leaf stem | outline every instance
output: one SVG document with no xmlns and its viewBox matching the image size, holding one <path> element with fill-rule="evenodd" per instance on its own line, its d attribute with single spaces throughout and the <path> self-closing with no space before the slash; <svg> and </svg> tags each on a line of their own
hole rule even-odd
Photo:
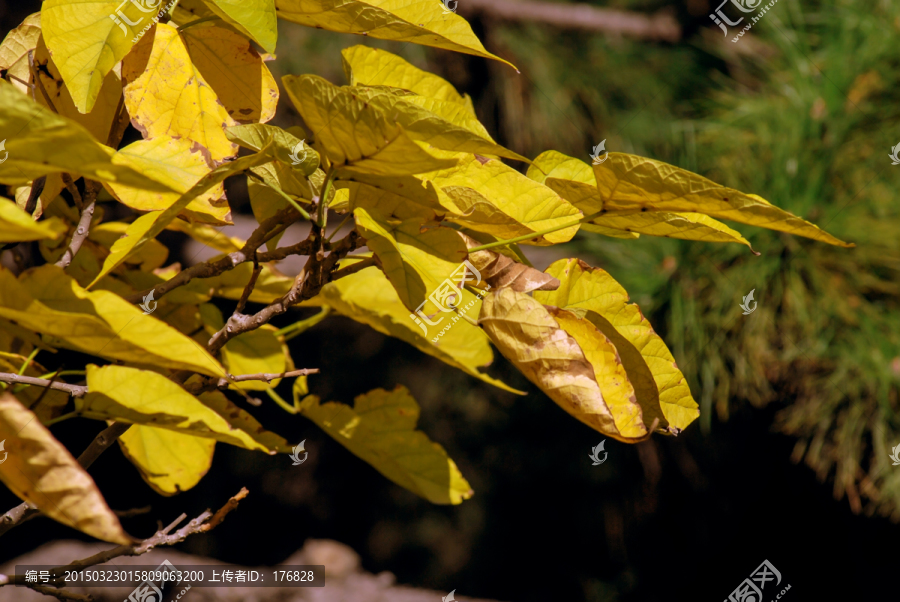
<svg viewBox="0 0 900 602">
<path fill-rule="evenodd" d="M 279 330 L 274 334 L 284 337 L 285 341 L 288 341 L 316 325 L 326 318 L 330 314 L 331 309 L 325 305 L 320 312 L 308 318 L 298 321 Z"/>
<path fill-rule="evenodd" d="M 48 427 L 62 421 L 80 416 L 80 412 L 76 411 L 73 411 L 62 415 L 43 423 L 44 427 Z"/>
<path fill-rule="evenodd" d="M 331 234 L 326 238 L 325 242 L 330 242 L 335 235 L 353 216 L 353 212 L 348 212 L 348 214 Z"/>
<path fill-rule="evenodd" d="M 270 388 L 265 390 L 265 391 L 273 401 L 274 401 L 286 411 L 291 414 L 296 415 L 300 410 L 299 405 L 290 405 L 281 397 L 277 394 L 273 388 Z"/>
<path fill-rule="evenodd" d="M 536 238 L 541 236 L 588 222 L 604 213 L 603 212 L 602 210 L 587 216 L 577 221 L 561 225 L 510 239 L 501 240 L 468 249 L 469 253 L 493 248 Z"/>
</svg>

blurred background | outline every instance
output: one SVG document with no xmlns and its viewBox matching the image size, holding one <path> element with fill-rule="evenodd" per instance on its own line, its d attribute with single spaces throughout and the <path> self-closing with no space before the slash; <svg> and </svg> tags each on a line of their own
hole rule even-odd
<svg viewBox="0 0 900 602">
<path fill-rule="evenodd" d="M 900 173 L 888 155 L 900 139 L 900 5 L 886 0 L 780 1 L 735 44 L 709 19 L 719 1 L 621 0 L 587 5 L 605 12 L 577 12 L 586 5 L 555 2 L 536 10 L 522 0 L 459 0 L 458 7 L 490 51 L 514 63 L 522 73 L 476 57 L 281 24 L 275 75 L 314 73 L 343 84 L 340 49 L 359 43 L 382 47 L 444 77 L 473 98 L 479 117 L 499 143 L 531 157 L 551 148 L 587 161 L 594 145 L 666 161 L 766 199 L 858 245 L 850 250 L 738 225 L 760 257 L 742 247 L 651 238 L 623 241 L 583 233 L 565 250 L 618 278 L 667 341 L 701 406 L 701 418 L 677 438 L 658 437 L 634 446 L 607 440 L 608 461 L 593 467 L 587 454 L 603 437 L 571 418 L 498 357 L 490 372 L 530 394 L 522 398 L 489 387 L 407 346 L 342 317 L 330 318 L 290 343 L 297 367 L 319 367 L 322 374 L 310 378 L 311 393 L 347 403 L 370 388 L 407 385 L 422 407 L 421 429 L 447 449 L 475 490 L 475 497 L 457 507 L 437 507 L 392 484 L 305 420 L 267 405 L 252 412 L 291 441 L 306 439 L 307 463 L 293 468 L 288 461 L 219 445 L 212 469 L 195 489 L 170 499 L 155 494 L 117 450 L 103 455 L 91 471 L 113 509 L 152 505 L 152 514 L 123 521 L 134 535 L 151 534 L 156 520 L 220 505 L 243 485 L 252 493 L 220 528 L 182 543 L 181 550 L 242 564 L 273 564 L 284 560 L 309 538 L 337 539 L 357 550 L 367 571 L 391 571 L 401 583 L 477 597 L 523 602 L 558 600 L 591 602 L 723 599 L 766 558 L 779 569 L 794 601 L 896 595 L 892 577 L 900 563 L 900 466 L 892 468 L 889 449 L 900 443 Z M 0 562 L 54 539 L 78 537 L 75 532 L 40 518 L 4 536 Z M 98 431 L 96 422 L 72 420 L 53 428 L 70 449 L 83 449 Z M 41 4 L 33 0 L 0 0 L 3 35 Z M 200 260 L 177 233 L 167 233 L 171 262 Z M 251 214 L 245 188 L 232 183 L 228 194 L 236 219 Z M 275 124 L 286 126 L 302 123 L 284 96 Z M 745 317 L 738 304 L 753 289 L 759 308 Z M 529 254 L 540 269 L 558 256 Z M 281 327 L 306 315 L 305 309 L 275 324 Z M 4 491 L 0 503 L 10 508 L 17 500 Z"/>
</svg>

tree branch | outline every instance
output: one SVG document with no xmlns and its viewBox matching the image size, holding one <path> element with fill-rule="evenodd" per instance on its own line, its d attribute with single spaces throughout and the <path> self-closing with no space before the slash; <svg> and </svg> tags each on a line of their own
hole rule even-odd
<svg viewBox="0 0 900 602">
<path fill-rule="evenodd" d="M 125 298 L 129 303 L 136 303 L 141 301 L 152 291 L 156 300 L 167 293 L 188 283 L 195 278 L 207 278 L 217 276 L 236 267 L 242 263 L 252 260 L 254 253 L 273 236 L 287 228 L 287 226 L 296 221 L 299 215 L 294 208 L 290 207 L 280 211 L 273 216 L 263 221 L 246 242 L 242 248 L 223 257 L 192 266 L 180 272 L 168 281 L 159 284 L 154 287 Z M 259 261 L 268 261 L 263 254 L 259 254 Z"/>
<path fill-rule="evenodd" d="M 183 513 L 174 521 L 148 538 L 135 544 L 121 545 L 81 560 L 74 561 L 69 564 L 51 569 L 51 573 L 55 575 L 62 575 L 67 571 L 73 571 L 108 562 L 115 558 L 123 556 L 138 556 L 146 553 L 158 546 L 180 543 L 190 535 L 207 532 L 220 524 L 228 513 L 237 508 L 239 502 L 247 496 L 249 492 L 246 488 L 242 488 L 236 495 L 232 497 L 214 514 L 208 509 L 189 522 L 183 527 L 170 535 L 169 533 L 179 525 L 188 516 Z M 0 586 L 7 585 L 27 585 L 24 575 L 0 575 Z"/>
<path fill-rule="evenodd" d="M 216 379 L 210 378 L 203 380 L 191 382 L 185 389 L 190 393 L 195 395 L 215 389 L 224 389 L 234 382 L 243 382 L 256 380 L 270 382 L 276 379 L 296 377 L 319 373 L 319 369 L 299 369 L 280 373 L 264 373 L 248 374 L 233 376 L 231 381 L 225 378 Z"/>
<path fill-rule="evenodd" d="M 24 384 L 64 391 L 73 397 L 83 397 L 87 392 L 87 386 L 71 384 L 39 378 L 20 375 L 12 373 L 0 373 L 0 382 L 16 384 Z"/>
<path fill-rule="evenodd" d="M 85 180 L 85 193 L 84 197 L 85 204 L 75 232 L 69 245 L 61 259 L 55 264 L 64 269 L 68 267 L 75 256 L 88 236 L 98 194 L 101 186 L 96 182 L 89 180 Z"/>
<path fill-rule="evenodd" d="M 681 27 L 672 15 L 662 12 L 650 15 L 612 9 L 601 8 L 581 3 L 561 3 L 541 2 L 530 0 L 462 0 L 459 4 L 459 12 L 465 15 L 482 14 L 503 20 L 519 22 L 534 22 L 558 27 L 564 29 L 575 29 L 652 40 L 675 42 L 681 38 Z"/>
<path fill-rule="evenodd" d="M 222 328 L 212 336 L 207 346 L 210 353 L 215 354 L 231 339 L 241 334 L 258 328 L 276 316 L 284 314 L 293 305 L 315 296 L 328 281 L 332 280 L 332 272 L 337 262 L 350 252 L 356 249 L 361 239 L 355 229 L 338 243 L 327 257 L 321 258 L 321 251 L 311 256 L 295 279 L 290 291 L 281 298 L 253 315 L 233 314 Z M 313 248 L 319 248 L 321 243 L 322 230 L 314 226 L 312 232 L 313 238 L 312 242 Z"/>
</svg>

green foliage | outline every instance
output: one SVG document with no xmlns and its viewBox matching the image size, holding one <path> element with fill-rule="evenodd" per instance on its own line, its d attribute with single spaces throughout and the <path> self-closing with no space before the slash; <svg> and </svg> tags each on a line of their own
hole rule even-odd
<svg viewBox="0 0 900 602">
<path fill-rule="evenodd" d="M 292 447 L 226 398 L 220 390 L 252 402 L 249 391 L 263 391 L 287 412 L 303 414 L 390 479 L 433 502 L 459 504 L 473 493 L 453 461 L 416 426 L 419 406 L 406 389 L 363 391 L 353 407 L 305 395 L 307 371 L 295 369 L 285 338 L 308 335 L 304 323 L 278 331 L 267 323 L 297 306 L 318 306 L 355 319 L 498 387 L 511 388 L 480 371 L 494 359 L 488 340 L 563 409 L 603 434 L 629 442 L 682 431 L 700 414 L 670 352 L 610 274 L 573 261 L 554 265 L 543 275 L 524 263 L 519 245 L 551 246 L 569 242 L 580 230 L 629 238 L 642 234 L 749 244 L 716 217 L 851 247 L 815 226 L 763 200 L 659 161 L 618 152 L 591 166 L 557 153 L 540 155 L 525 176 L 500 159 L 528 159 L 497 144 L 476 117 L 470 100 L 439 77 L 419 71 L 398 56 L 356 45 L 343 54 L 349 85 L 339 86 L 315 75 L 287 75 L 281 82 L 312 136 L 264 124 L 274 116 L 279 91 L 252 39 L 271 52 L 276 42 L 274 15 L 309 26 L 418 43 L 490 58 L 464 19 L 433 4 L 380 1 L 183 2 L 177 11 L 146 29 L 120 32 L 106 2 L 47 0 L 40 37 L 35 16 L 0 47 L 0 56 L 14 55 L 23 42 L 46 45 L 68 95 L 37 103 L 43 88 L 0 84 L 0 137 L 10 140 L 10 164 L 0 168 L 0 182 L 25 188 L 0 213 L 3 236 L 9 243 L 38 240 L 46 265 L 0 270 L 0 349 L 27 371 L 38 350 L 73 349 L 94 358 L 85 364 L 86 390 L 47 413 L 38 399 L 33 437 L 56 456 L 65 456 L 45 426 L 76 417 L 133 424 L 120 445 L 146 481 L 164 495 L 192 487 L 210 466 L 215 441 L 267 453 L 288 452 Z M 54 518 L 109 541 L 123 541 L 121 529 L 87 475 L 62 458 L 84 486 L 68 493 L 102 529 L 50 512 L 40 487 L 61 484 L 20 447 L 16 467 L 36 474 L 30 485 L 0 466 L 0 479 Z M 246 241 L 215 238 L 210 227 L 232 220 L 222 184 L 232 176 L 250 181 L 258 227 Z M 166 229 L 177 229 L 223 254 L 190 268 L 164 264 L 166 251 L 156 238 Z M 0 407 L 0 425 L 18 425 L 31 413 L 13 396 L 34 383 L 11 386 Z M 279 248 L 274 241 L 296 221 L 310 222 L 308 239 Z M 274 262 L 292 254 L 308 258 L 297 278 L 280 275 Z M 143 213 L 130 222 L 108 219 L 119 207 L 98 205 L 104 198 Z M 348 235 L 332 242 L 340 227 L 328 231 L 329 209 L 354 225 Z M 279 397 L 273 387 L 295 377 L 293 406 Z M 119 149 L 127 118 L 144 139 Z M 228 318 L 208 302 L 214 297 L 239 300 Z M 112 124 L 100 138 L 88 128 L 98 122 Z M 53 182 L 38 206 L 28 199 Z M 347 256 L 366 246 L 370 253 Z"/>
</svg>

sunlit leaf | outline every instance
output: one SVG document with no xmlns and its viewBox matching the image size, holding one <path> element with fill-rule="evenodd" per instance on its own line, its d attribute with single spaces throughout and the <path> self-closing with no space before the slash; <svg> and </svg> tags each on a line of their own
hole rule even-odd
<svg viewBox="0 0 900 602">
<path fill-rule="evenodd" d="M 8 488 L 20 498 L 33 503 L 48 517 L 102 540 L 120 544 L 130 544 L 134 541 L 122 528 L 118 519 L 108 506 L 93 480 L 69 452 L 40 422 L 37 417 L 8 392 L 0 392 L 0 437 L 5 443 L 5 460 L 0 467 L 0 478 Z"/>
<path fill-rule="evenodd" d="M 603 199 L 602 208 L 611 211 L 625 211 L 644 210 L 700 213 L 715 218 L 728 220 L 802 236 L 837 246 L 850 247 L 855 245 L 839 240 L 816 226 L 773 205 L 757 195 L 744 193 L 718 184 L 691 172 L 656 160 L 620 153 L 609 153 L 609 160 L 593 167 L 598 189 L 597 199 Z"/>
<path fill-rule="evenodd" d="M 396 224 L 388 223 L 381 215 L 369 213 L 366 209 L 360 207 L 354 210 L 354 215 L 361 234 L 367 240 L 367 245 L 380 260 L 386 275 L 397 291 L 401 300 L 408 309 L 416 310 L 429 294 L 433 291 L 458 268 L 467 255 L 465 243 L 458 232 L 450 228 L 440 226 L 436 223 L 424 224 L 416 218 Z M 423 310 L 429 314 L 438 310 L 429 301 Z"/>
<path fill-rule="evenodd" d="M 406 135 L 401 128 L 388 114 L 368 105 L 353 89 L 335 86 L 320 77 L 306 75 L 298 77 L 286 75 L 282 81 L 292 101 L 305 121 L 316 134 L 317 147 L 335 166 L 352 166 L 352 172 L 379 175 L 409 175 L 449 167 L 456 164 L 455 158 L 441 159 L 427 152 Z"/>
<path fill-rule="evenodd" d="M 109 256 L 105 259 L 102 270 L 89 287 L 123 263 L 128 257 L 157 236 L 189 203 L 223 182 L 229 177 L 250 168 L 270 161 L 271 157 L 268 146 L 262 152 L 235 160 L 218 167 L 202 178 L 189 190 L 183 194 L 178 200 L 163 211 L 153 211 L 142 216 L 129 225 L 124 236 L 113 245 Z"/>
<path fill-rule="evenodd" d="M 506 61 L 486 51 L 465 19 L 451 12 L 444 11 L 440 2 L 431 0 L 276 0 L 276 9 L 280 18 L 312 27 L 344 33 L 362 34 L 371 37 L 425 45 L 498 60 L 512 66 Z"/>
<path fill-rule="evenodd" d="M 226 138 L 224 129 L 236 124 L 202 74 L 193 63 L 185 43 L 175 28 L 167 24 L 159 23 L 141 39 L 123 63 L 122 76 L 125 83 L 125 105 L 132 119 L 132 124 L 148 139 L 164 136 L 188 139 L 208 151 L 211 161 L 218 163 L 237 154 L 237 147 Z"/>
<path fill-rule="evenodd" d="M 110 359 L 179 370 L 188 370 L 214 376 L 223 376 L 224 370 L 215 359 L 193 341 L 150 315 L 145 315 L 138 307 L 107 291 L 86 291 L 59 267 L 52 265 L 45 265 L 25 272 L 18 281 L 6 268 L 0 268 L 0 316 L 14 321 L 21 326 L 64 341 L 68 347 L 86 353 Z"/>
<path fill-rule="evenodd" d="M 182 36 L 193 64 L 212 88 L 232 119 L 240 123 L 259 122 L 268 122 L 274 117 L 279 94 L 276 82 L 262 58 L 246 39 L 231 31 L 214 25 L 205 24 L 183 30 Z M 233 4 L 237 6 L 265 2 L 271 4 L 273 0 L 236 0 Z M 272 9 L 272 21 L 274 26 L 274 8 Z"/>
<path fill-rule="evenodd" d="M 59 239 L 68 229 L 64 223 L 57 218 L 46 219 L 39 222 L 34 221 L 30 216 L 19 208 L 13 201 L 0 197 L 0 243 L 15 242 L 22 242 L 45 239 Z"/>
<path fill-rule="evenodd" d="M 122 452 L 137 468 L 143 480 L 158 493 L 165 496 L 171 496 L 193 488 L 211 467 L 216 441 L 212 439 L 179 433 L 174 431 L 137 424 L 128 429 L 118 440 Z"/>
<path fill-rule="evenodd" d="M 678 433 L 699 416 L 699 411 L 684 377 L 663 340 L 657 335 L 636 304 L 629 304 L 627 292 L 604 270 L 591 267 L 577 259 L 556 261 L 546 272 L 557 278 L 561 284 L 555 292 L 535 292 L 534 298 L 542 303 L 567 309 L 588 319 L 614 343 L 634 385 L 638 400 L 644 411 L 645 423 L 659 417 L 661 428 L 669 428 L 670 432 Z"/>
<path fill-rule="evenodd" d="M 579 228 L 578 220 L 583 217 L 581 211 L 548 187 L 529 179 L 500 161 L 469 154 L 458 154 L 459 163 L 457 167 L 438 171 L 418 176 L 432 182 L 445 193 L 444 204 L 450 212 L 447 219 L 476 231 L 490 234 L 500 239 L 514 238 L 569 224 L 575 224 L 524 242 L 528 244 L 547 245 L 569 241 Z M 442 153 L 438 156 L 446 156 L 450 153 Z"/>
<path fill-rule="evenodd" d="M 345 74 L 351 85 L 361 85 L 374 86 L 381 85 L 408 90 L 420 96 L 465 105 L 465 100 L 450 83 L 438 76 L 413 66 L 404 59 L 387 51 L 360 45 L 356 45 L 341 51 Z"/>
<path fill-rule="evenodd" d="M 254 432 L 234 426 L 221 415 L 169 379 L 157 373 L 124 366 L 109 365 L 102 368 L 88 363 L 87 374 L 88 394 L 76 400 L 76 410 L 84 417 L 102 420 L 112 419 L 135 424 L 141 424 L 214 440 L 252 450 L 259 450 L 274 454 L 278 450 L 269 448 L 260 441 L 258 436 L 263 430 L 256 422 Z"/>
<path fill-rule="evenodd" d="M 121 2 L 117 0 L 45 0 L 42 5 L 42 19 L 43 37 L 79 111 L 85 113 L 92 109 L 107 75 L 132 49 L 134 39 L 144 27 L 151 23 L 154 13 L 145 9 L 139 2 Z"/>
<path fill-rule="evenodd" d="M 197 145 L 186 139 L 160 136 L 151 140 L 140 140 L 120 149 L 113 158 L 114 163 L 128 166 L 170 187 L 174 192 L 158 193 L 117 184 L 106 185 L 120 202 L 138 211 L 161 211 L 171 206 L 212 169 Z M 219 225 L 231 224 L 231 211 L 224 197 L 224 186 L 220 183 L 190 202 L 182 211 L 181 215 L 191 220 Z"/>
<path fill-rule="evenodd" d="M 274 0 L 207 0 L 207 6 L 215 13 L 259 43 L 269 53 L 275 53 L 277 38 L 277 19 Z"/>
<path fill-rule="evenodd" d="M 317 396 L 308 396 L 300 404 L 301 412 L 355 455 L 369 464 L 390 480 L 435 504 L 458 504 L 474 495 L 471 487 L 441 446 L 433 442 L 422 432 L 415 429 L 420 413 L 419 406 L 405 387 L 399 386 L 392 391 L 377 389 L 356 397 L 354 407 L 336 402 L 320 403 Z"/>
</svg>

